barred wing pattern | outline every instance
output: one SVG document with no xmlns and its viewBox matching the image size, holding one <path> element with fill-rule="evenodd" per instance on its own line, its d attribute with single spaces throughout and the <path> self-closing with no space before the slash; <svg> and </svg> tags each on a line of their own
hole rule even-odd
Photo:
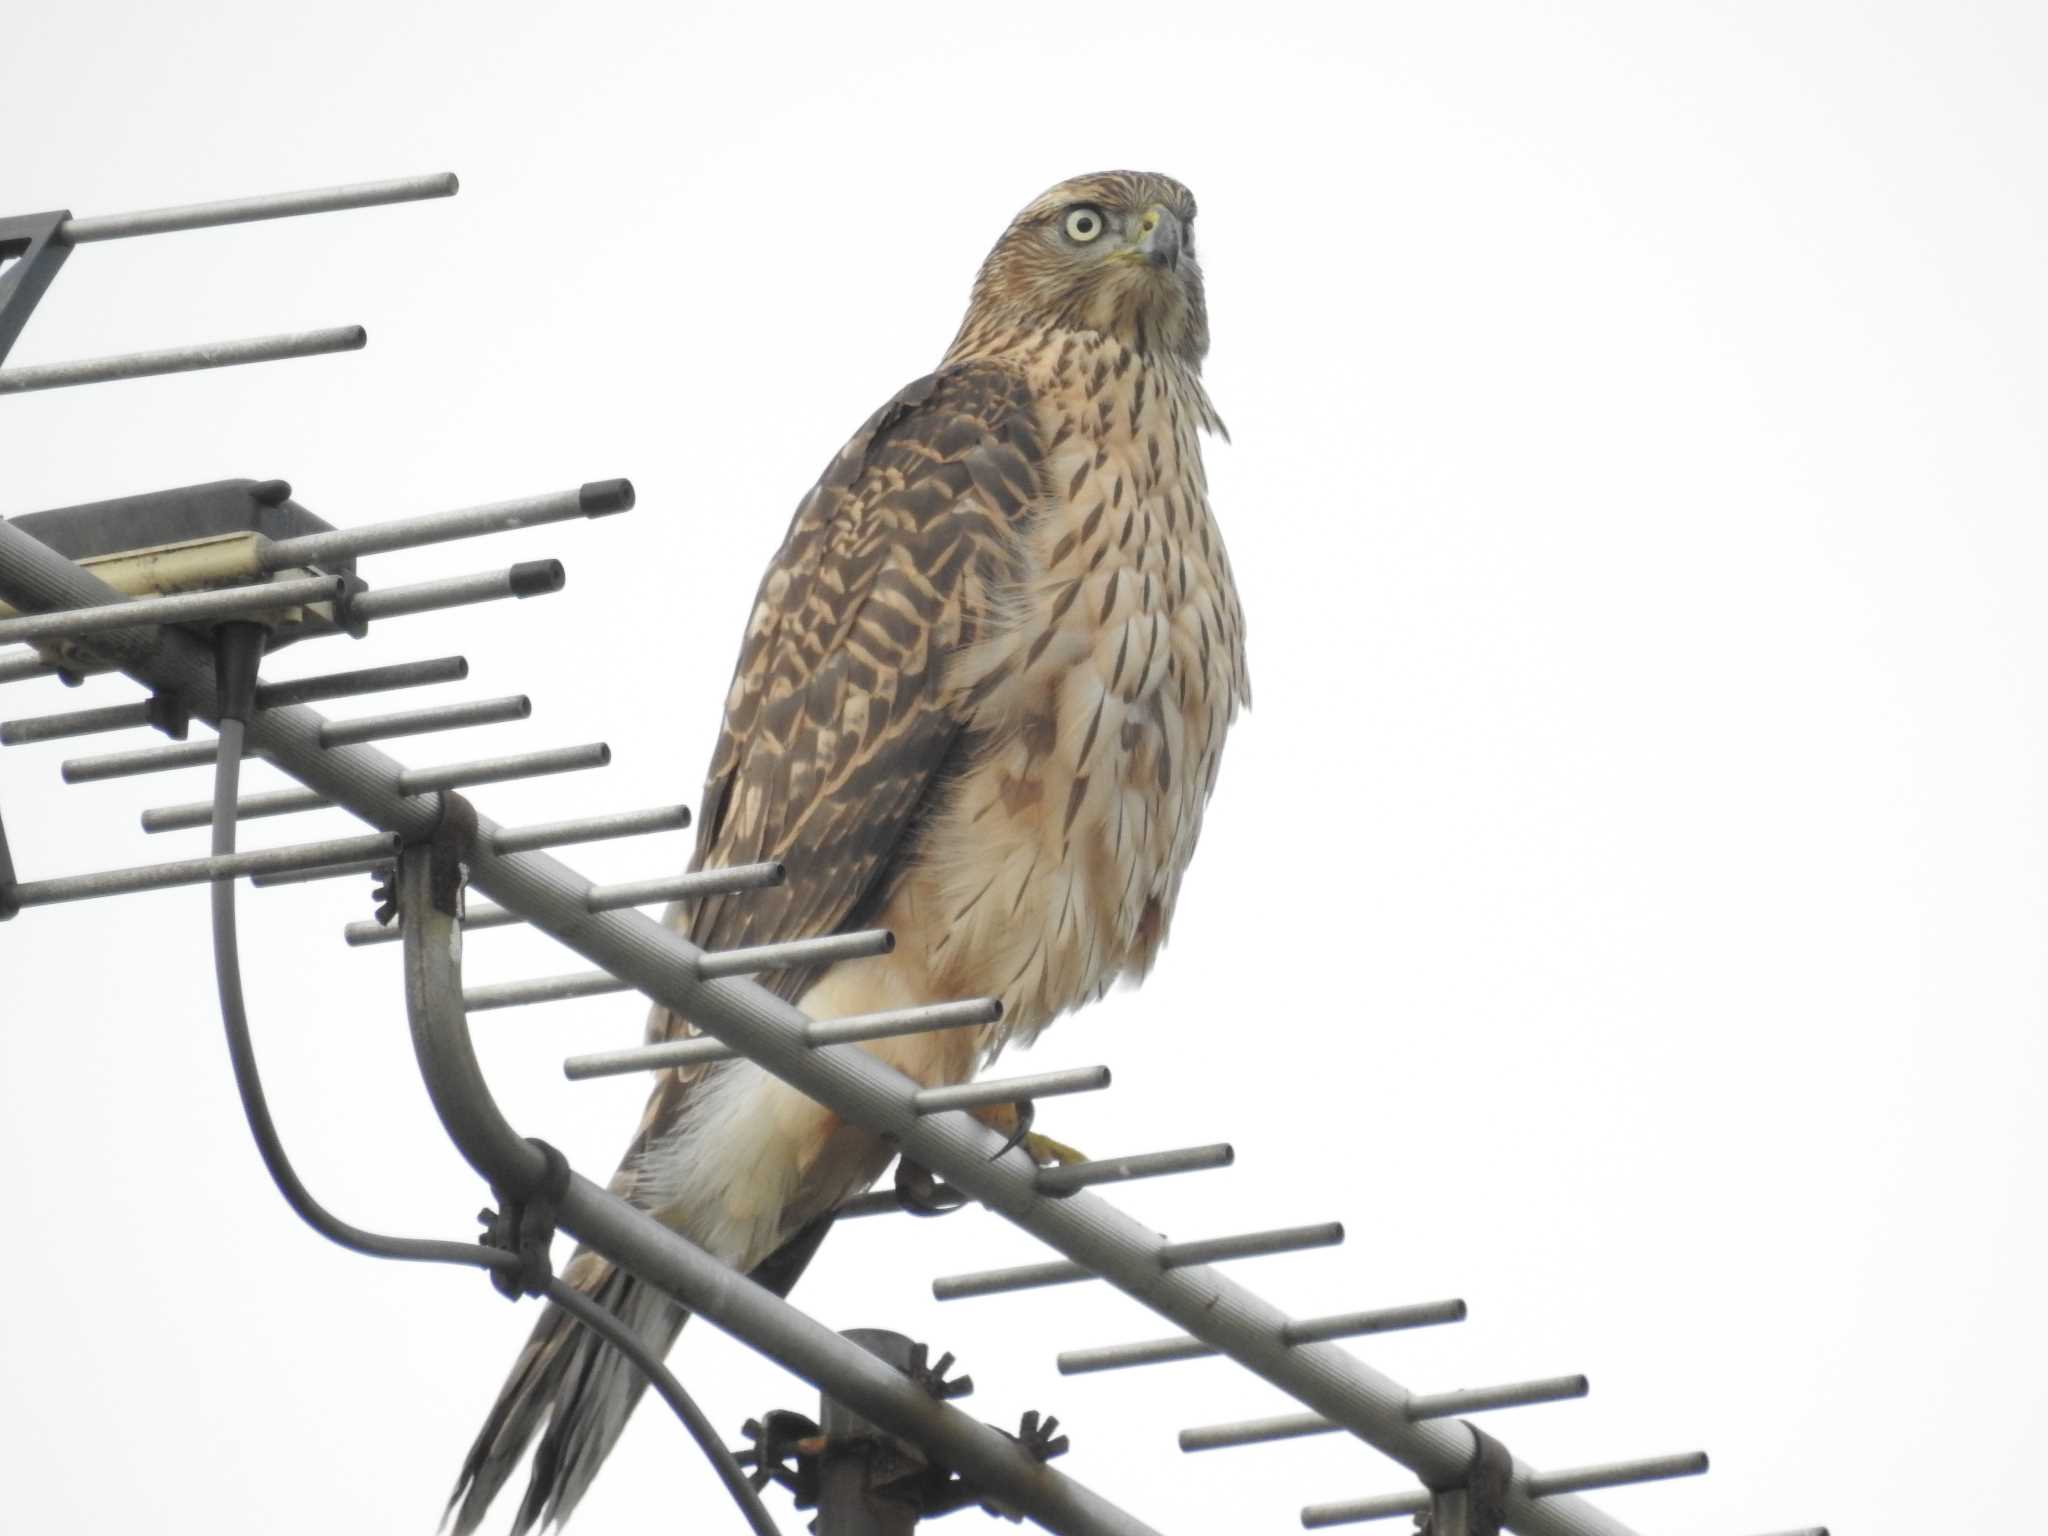
<svg viewBox="0 0 2048 1536">
<path fill-rule="evenodd" d="M 999 364 L 955 364 L 905 387 L 854 435 L 804 500 L 762 582 L 746 630 L 704 790 L 695 868 L 780 860 L 788 875 L 781 887 L 679 907 L 668 916 L 702 949 L 725 949 L 858 928 L 882 908 L 915 849 L 923 818 L 967 756 L 969 700 L 947 678 L 948 660 L 977 638 L 1005 595 L 1023 579 L 1023 536 L 1045 498 L 1033 402 L 1019 375 Z M 642 1140 L 681 1108 L 683 1081 L 666 1078 L 650 1109 Z M 790 971 L 758 978 L 787 1000 L 800 998 L 816 972 Z M 694 1032 L 686 1021 L 657 1006 L 647 1025 L 651 1041 Z"/>
</svg>

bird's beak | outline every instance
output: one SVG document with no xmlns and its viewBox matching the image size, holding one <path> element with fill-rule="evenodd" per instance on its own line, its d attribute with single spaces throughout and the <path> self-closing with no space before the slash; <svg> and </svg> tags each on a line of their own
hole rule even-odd
<svg viewBox="0 0 2048 1536">
<path fill-rule="evenodd" d="M 1137 220 L 1134 252 L 1151 266 L 1177 272 L 1183 244 L 1183 229 L 1178 217 L 1164 205 L 1153 205 Z"/>
</svg>

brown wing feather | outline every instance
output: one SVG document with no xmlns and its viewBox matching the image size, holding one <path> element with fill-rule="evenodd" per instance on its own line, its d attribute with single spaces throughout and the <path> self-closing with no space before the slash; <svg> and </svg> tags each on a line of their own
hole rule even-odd
<svg viewBox="0 0 2048 1536">
<path fill-rule="evenodd" d="M 964 751 L 964 701 L 946 681 L 949 658 L 976 638 L 998 596 L 1020 573 L 1021 535 L 1042 499 L 1041 454 L 1030 396 L 1020 376 L 996 364 L 951 365 L 904 388 L 850 439 L 803 502 L 758 589 L 704 789 L 694 869 L 779 860 L 788 873 L 780 888 L 673 907 L 667 919 L 706 951 L 848 931 L 881 909 L 914 848 L 921 817 Z M 664 1074 L 650 1100 L 633 1153 L 666 1134 L 684 1112 L 694 1074 Z M 794 970 L 758 978 L 784 998 L 797 999 L 818 973 Z M 695 1032 L 688 1022 L 657 1006 L 647 1022 L 651 1041 Z M 632 1153 L 614 1186 L 630 1193 Z"/>
<path fill-rule="evenodd" d="M 707 901 L 670 916 L 707 951 L 840 931 L 860 910 L 875 911 L 906 851 L 905 842 L 963 729 L 963 715 L 944 683 L 948 657 L 975 637 L 995 593 L 1017 576 L 1020 533 L 1039 496 L 1039 450 L 1029 397 L 1016 374 L 980 363 L 943 370 L 904 389 L 850 440 L 803 503 L 759 588 L 705 787 L 695 868 L 780 859 L 788 880 L 775 890 Z M 799 974 L 763 978 L 785 997 L 798 996 L 810 978 Z"/>
</svg>

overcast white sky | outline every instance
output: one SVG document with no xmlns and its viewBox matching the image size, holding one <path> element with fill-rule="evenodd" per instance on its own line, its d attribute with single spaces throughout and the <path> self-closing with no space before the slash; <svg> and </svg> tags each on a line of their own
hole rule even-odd
<svg viewBox="0 0 2048 1536">
<path fill-rule="evenodd" d="M 1170 950 L 1152 982 L 1065 1023 L 1011 1069 L 1109 1062 L 1115 1091 L 1046 1108 L 1048 1129 L 1100 1155 L 1231 1139 L 1238 1167 L 1113 1194 L 1175 1237 L 1341 1217 L 1343 1250 L 1237 1266 L 1237 1276 L 1301 1315 L 1459 1294 L 1471 1322 L 1358 1346 L 1415 1391 L 1585 1370 L 1590 1400 L 1493 1416 L 1487 1427 L 1538 1465 L 1708 1448 L 1711 1477 L 1595 1497 L 1646 1532 L 1733 1536 L 1819 1522 L 1860 1535 L 1985 1529 L 2027 1518 L 2047 1419 L 2041 1220 L 2048 774 L 2044 12 L 2026 4 L 1558 5 L 837 7 L 72 4 L 14 7 L 0 61 L 0 210 L 93 213 L 453 168 L 458 200 L 79 250 L 13 354 L 17 364 L 361 321 L 364 354 L 29 396 L 0 402 L 0 513 L 235 476 L 284 476 L 329 521 L 351 523 L 630 475 L 642 494 L 633 516 L 368 563 L 373 582 L 560 555 L 571 583 L 545 602 L 391 623 L 362 645 L 281 657 L 275 675 L 466 650 L 472 679 L 413 702 L 530 691 L 531 724 L 401 745 L 409 763 L 605 738 L 608 772 L 479 792 L 503 822 L 695 798 L 747 600 L 796 500 L 847 434 L 950 339 L 975 265 L 1016 207 L 1063 176 L 1118 165 L 1167 170 L 1198 192 L 1215 335 L 1208 382 L 1236 437 L 1208 465 L 1249 614 L 1256 709 L 1234 736 Z M 201 890 L 28 913 L 0 932 L 0 1149 L 10 1193 L 0 1307 L 0 1461 L 17 1530 L 426 1531 L 530 1318 L 470 1273 L 373 1264 L 320 1243 L 272 1195 L 234 1107 L 212 996 Z M 1223 1362 L 1062 1380 L 1055 1350 L 1158 1335 L 1157 1320 L 1100 1287 L 937 1306 L 930 1277 L 1043 1253 L 993 1216 L 842 1230 L 797 1295 L 833 1326 L 894 1326 L 959 1354 L 990 1420 L 1048 1408 L 1072 1429 L 1071 1471 L 1169 1532 L 1293 1530 L 1299 1504 L 1411 1486 L 1374 1451 L 1326 1439 L 1184 1459 L 1175 1429 L 1288 1406 Z M 256 1032 L 283 1130 L 312 1186 L 351 1219 L 460 1236 L 482 1191 L 438 1132 L 410 1064 L 393 952 L 341 948 L 368 890 L 353 880 L 244 898 Z M 635 1037 L 642 1008 L 617 997 L 479 1020 L 488 1065 L 516 1122 L 602 1177 L 635 1123 L 639 1084 L 564 1085 L 559 1058 Z M 58 791 L 60 758 L 139 737 L 0 755 L 0 803 L 24 878 L 201 852 L 204 834 L 142 838 L 138 809 L 204 793 L 203 774 Z M 592 1533 L 734 1526 L 678 1425 L 644 1407 L 572 1527 Z M 673 1360 L 723 1424 L 815 1396 L 700 1324 Z M 576 967 L 543 939 L 501 930 L 469 946 L 479 981 Z M 678 868 L 675 835 L 572 853 L 598 879 Z M 133 696 L 108 683 L 8 688 L 7 717 Z M 349 829 L 334 814 L 251 828 L 256 846 Z"/>
</svg>

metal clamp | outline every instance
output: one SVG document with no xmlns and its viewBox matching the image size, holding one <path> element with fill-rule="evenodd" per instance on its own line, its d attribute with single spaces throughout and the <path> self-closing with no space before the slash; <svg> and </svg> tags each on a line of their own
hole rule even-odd
<svg viewBox="0 0 2048 1536">
<path fill-rule="evenodd" d="M 920 1521 L 977 1505 L 992 1514 L 1015 1520 L 1021 1518 L 988 1487 L 937 1462 L 917 1444 L 882 1428 L 829 1395 L 823 1397 L 817 1422 L 790 1410 L 775 1410 L 742 1426 L 751 1446 L 734 1451 L 735 1460 L 754 1468 L 751 1479 L 758 1489 L 772 1480 L 792 1492 L 797 1509 L 818 1508 L 820 1536 L 911 1536 Z M 973 1388 L 970 1378 L 947 1379 L 951 1353 L 930 1364 L 928 1346 L 888 1330 L 852 1329 L 843 1334 L 940 1400 L 967 1395 Z M 1058 1418 L 1031 1411 L 1022 1414 L 1017 1432 L 1001 1431 L 1029 1457 L 1040 1465 L 1066 1452 L 1069 1442 L 1058 1430 Z"/>
<path fill-rule="evenodd" d="M 553 1277 L 550 1253 L 558 1211 L 569 1186 L 570 1166 L 564 1154 L 550 1144 L 535 1138 L 528 1140 L 544 1157 L 546 1168 L 539 1179 L 515 1192 L 493 1187 L 499 1208 L 480 1211 L 483 1245 L 518 1255 L 518 1266 L 490 1270 L 491 1281 L 501 1294 L 512 1300 L 545 1294 Z"/>
<path fill-rule="evenodd" d="M 1430 1510 L 1420 1519 L 1417 1536 L 1499 1536 L 1505 1518 L 1507 1493 L 1514 1471 L 1513 1458 L 1502 1443 L 1474 1427 L 1474 1453 L 1463 1480 L 1454 1484 L 1430 1487 Z"/>
</svg>

